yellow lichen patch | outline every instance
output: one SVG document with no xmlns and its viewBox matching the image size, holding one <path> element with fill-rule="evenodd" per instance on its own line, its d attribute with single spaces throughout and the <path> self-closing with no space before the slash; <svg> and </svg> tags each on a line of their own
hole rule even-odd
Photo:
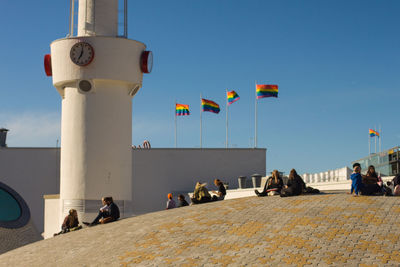
<svg viewBox="0 0 400 267">
<path fill-rule="evenodd" d="M 258 259 L 263 266 L 264 264 L 264 266 L 268 264 L 271 260 L 272 259 L 264 258 L 259 257 Z"/>
<path fill-rule="evenodd" d="M 344 208 L 334 207 L 325 207 L 320 213 L 323 215 L 331 215 L 332 213 L 336 213 L 341 212 L 345 209 Z"/>
<path fill-rule="evenodd" d="M 298 249 L 304 249 L 308 251 L 309 252 L 311 252 L 317 249 L 320 249 L 321 247 L 312 244 L 312 241 L 304 239 L 300 237 L 294 237 L 289 235 L 283 236 L 285 235 L 280 235 L 278 236 L 270 238 L 268 237 L 265 238 L 269 245 L 266 249 L 272 254 L 278 249 L 283 249 L 283 247 L 292 246 L 297 248 Z"/>
<path fill-rule="evenodd" d="M 296 226 L 309 226 L 313 228 L 315 228 L 319 226 L 319 225 L 314 222 L 316 222 L 316 218 L 304 217 L 297 217 L 292 219 L 287 223 L 285 225 L 282 229 L 274 231 L 277 232 L 275 233 L 284 231 L 285 232 L 289 232 L 293 230 Z"/>
<path fill-rule="evenodd" d="M 213 244 L 215 241 L 209 238 L 197 238 L 197 239 L 191 242 L 189 242 L 192 246 L 197 247 L 201 246 L 202 245 L 208 245 L 206 246 Z"/>
<path fill-rule="evenodd" d="M 185 223 L 177 221 L 179 222 L 170 223 L 166 223 L 161 225 L 160 224 L 158 228 L 159 230 L 163 230 L 172 231 L 170 230 L 176 228 L 180 229 L 185 225 L 183 224 Z"/>
<path fill-rule="evenodd" d="M 364 214 L 361 219 L 365 224 L 371 224 L 371 223 L 378 226 L 384 223 L 384 218 L 381 217 L 376 215 L 377 214 L 366 213 L 368 214 Z"/>
<path fill-rule="evenodd" d="M 120 260 L 126 260 L 120 263 L 120 264 L 124 266 L 128 266 L 131 264 L 138 264 L 143 262 L 144 261 L 151 261 L 160 256 L 161 255 L 154 254 L 154 253 L 139 251 L 133 251 L 129 252 L 125 252 L 125 255 L 119 257 Z"/>
<path fill-rule="evenodd" d="M 148 248 L 152 246 L 159 247 L 161 247 L 162 242 L 158 237 L 157 233 L 153 232 L 152 232 L 143 237 L 143 239 L 135 244 L 135 246 L 146 248 Z"/>
<path fill-rule="evenodd" d="M 215 246 L 210 246 L 211 250 L 215 251 L 219 251 L 223 253 L 227 253 L 229 251 L 238 251 L 242 248 L 237 244 L 227 243 L 223 244 L 222 244 Z"/>
<path fill-rule="evenodd" d="M 330 217 L 316 217 L 316 220 L 324 222 L 329 225 L 333 226 L 334 225 L 339 226 L 343 226 L 346 222 L 343 220 L 338 219 Z"/>
<path fill-rule="evenodd" d="M 363 233 L 363 231 L 354 229 L 350 231 L 348 231 L 344 229 L 333 228 L 329 228 L 328 230 L 324 232 L 316 233 L 315 236 L 319 238 L 324 238 L 330 241 L 331 241 L 337 237 L 340 236 L 345 235 L 343 236 L 348 236 L 351 234 L 356 234 L 358 235 Z"/>
<path fill-rule="evenodd" d="M 355 258 L 353 257 L 347 257 L 343 256 L 343 253 L 339 253 L 327 252 L 327 257 L 323 257 L 323 259 L 326 263 L 330 265 L 330 264 L 337 263 L 347 263 L 348 260 L 351 260 Z"/>
<path fill-rule="evenodd" d="M 184 260 L 185 262 L 181 264 L 180 263 L 180 267 L 189 267 L 198 266 L 197 261 L 196 259 L 190 258 L 185 258 Z"/>
<path fill-rule="evenodd" d="M 229 200 L 229 206 L 226 207 L 230 209 L 230 211 L 226 211 L 229 213 L 233 211 L 242 211 L 249 208 L 253 207 L 257 207 L 259 205 L 250 202 L 249 199 L 250 198 L 239 198 L 241 199 L 237 199 Z"/>
<path fill-rule="evenodd" d="M 164 258 L 164 262 L 169 265 L 171 265 L 175 262 L 180 260 L 180 258 Z"/>
<path fill-rule="evenodd" d="M 375 203 L 371 197 L 366 196 L 362 196 L 354 197 L 352 196 L 347 198 L 348 201 L 353 203 L 364 204 L 370 205 Z"/>
<path fill-rule="evenodd" d="M 389 235 L 381 236 L 378 238 L 381 240 L 386 240 L 390 241 L 394 244 L 398 243 L 400 238 L 400 235 L 396 234 L 387 234 Z"/>
<path fill-rule="evenodd" d="M 227 266 L 235 262 L 235 258 L 239 256 L 223 256 L 219 258 L 210 258 L 211 263 L 215 265 L 218 264 L 220 264 L 222 266 Z"/>
<path fill-rule="evenodd" d="M 357 266 L 362 267 L 378 267 L 378 265 L 374 264 L 371 265 L 367 264 L 362 264 L 362 263 Z"/>
<path fill-rule="evenodd" d="M 234 227 L 227 231 L 230 234 L 234 235 L 245 236 L 249 238 L 257 234 L 260 234 L 259 231 L 267 226 L 265 225 L 267 224 L 254 221 L 250 221 L 252 222 L 247 222 L 244 224 L 240 226 Z"/>
<path fill-rule="evenodd" d="M 204 229 L 191 229 L 188 231 L 183 231 L 182 233 L 186 236 L 191 236 L 195 234 L 210 235 L 214 232 L 212 230 Z"/>
<path fill-rule="evenodd" d="M 389 251 L 391 252 L 385 251 L 381 251 L 381 256 L 376 257 L 381 260 L 382 263 L 387 263 L 388 261 L 392 261 L 398 263 L 400 263 L 400 252 L 398 251 Z"/>
<path fill-rule="evenodd" d="M 400 207 L 392 207 L 391 210 L 391 212 L 400 213 Z"/>
<path fill-rule="evenodd" d="M 287 256 L 282 259 L 286 264 L 291 265 L 303 266 L 308 264 L 312 264 L 309 261 L 314 259 L 314 257 L 306 257 L 302 254 L 296 253 L 298 254 L 288 252 L 286 255 Z"/>
<path fill-rule="evenodd" d="M 298 199 L 290 200 L 288 201 L 290 206 L 297 206 L 311 202 L 316 201 L 310 198 L 306 198 L 308 199 Z"/>
<path fill-rule="evenodd" d="M 208 220 L 199 222 L 200 225 L 211 226 L 215 225 L 219 225 L 227 223 L 227 221 L 220 219 L 210 219 L 212 220 Z"/>
<path fill-rule="evenodd" d="M 390 255 L 390 261 L 393 261 L 397 263 L 400 263 L 400 251 L 395 250 L 397 251 L 392 251 Z"/>
<path fill-rule="evenodd" d="M 274 208 L 274 210 L 273 208 L 274 212 L 280 212 L 293 213 L 297 213 L 304 212 L 305 210 L 305 208 L 293 208 L 289 209 L 283 208 Z"/>
<path fill-rule="evenodd" d="M 374 241 L 360 240 L 358 244 L 354 247 L 354 249 L 364 251 L 368 251 L 377 255 L 382 255 L 382 258 L 386 258 L 388 254 L 390 257 L 390 255 L 386 250 L 387 245 L 381 245 Z"/>
<path fill-rule="evenodd" d="M 239 251 L 244 248 L 254 248 L 255 244 L 247 243 L 243 245 L 241 245 L 237 243 L 223 243 L 225 244 L 213 245 L 209 247 L 214 251 L 219 251 L 223 253 L 226 253 L 230 251 Z"/>
<path fill-rule="evenodd" d="M 361 214 L 359 213 L 354 213 L 350 215 L 343 215 L 343 218 L 347 220 L 351 220 L 352 219 L 363 222 L 363 223 L 368 224 L 373 224 L 378 226 L 384 223 L 384 218 L 379 216 L 378 215 L 367 210 L 363 210 L 360 212 L 364 211 L 365 212 Z"/>
</svg>

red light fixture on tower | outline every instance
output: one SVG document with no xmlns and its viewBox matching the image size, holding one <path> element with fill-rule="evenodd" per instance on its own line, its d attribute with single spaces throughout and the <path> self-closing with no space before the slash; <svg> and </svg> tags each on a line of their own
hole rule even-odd
<svg viewBox="0 0 400 267">
<path fill-rule="evenodd" d="M 51 60 L 51 56 L 50 54 L 46 54 L 44 57 L 44 67 L 46 75 L 47 76 L 52 76 L 52 71 Z"/>
<path fill-rule="evenodd" d="M 149 73 L 152 71 L 153 63 L 153 55 L 151 51 L 144 51 L 141 56 L 140 65 L 141 69 L 143 73 Z"/>
</svg>

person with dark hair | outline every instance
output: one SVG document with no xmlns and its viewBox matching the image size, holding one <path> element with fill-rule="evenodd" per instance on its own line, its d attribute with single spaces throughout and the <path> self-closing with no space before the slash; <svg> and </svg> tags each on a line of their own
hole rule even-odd
<svg viewBox="0 0 400 267">
<path fill-rule="evenodd" d="M 99 224 L 104 224 L 118 220 L 120 216 L 120 212 L 118 207 L 114 202 L 112 197 L 103 197 L 102 200 L 104 206 L 100 209 L 98 215 L 92 222 L 93 223 L 84 222 L 82 223 L 89 226 L 93 226 Z"/>
<path fill-rule="evenodd" d="M 170 193 L 166 196 L 168 197 L 167 206 L 166 204 L 166 209 L 171 209 L 176 208 L 176 204 L 174 200 L 173 201 L 173 197 L 172 193 Z"/>
<path fill-rule="evenodd" d="M 283 181 L 279 174 L 278 170 L 273 170 L 271 178 L 270 176 L 266 182 L 266 183 L 262 192 L 260 192 L 257 190 L 255 190 L 256 195 L 260 197 L 270 195 L 279 195 L 283 187 Z"/>
<path fill-rule="evenodd" d="M 54 234 L 54 236 L 66 233 L 72 231 L 78 230 L 82 228 L 83 227 L 79 225 L 78 215 L 76 210 L 75 209 L 71 209 L 70 208 L 69 213 L 65 218 L 62 225 L 62 230 L 58 233 Z"/>
<path fill-rule="evenodd" d="M 181 194 L 179 194 L 178 197 L 178 207 L 180 207 L 189 206 L 188 202 L 185 200 L 185 196 Z"/>
<path fill-rule="evenodd" d="M 362 195 L 366 195 L 383 194 L 382 185 L 382 181 L 381 179 L 377 174 L 373 165 L 370 165 L 367 172 L 365 176 L 362 176 L 362 183 L 363 185 L 361 191 Z"/>
<path fill-rule="evenodd" d="M 386 195 L 400 196 L 400 173 L 399 173 L 391 180 L 393 181 L 387 181 L 387 185 L 385 188 L 387 192 L 386 191 Z"/>
<path fill-rule="evenodd" d="M 214 182 L 215 186 L 219 187 L 218 188 L 218 191 L 212 191 L 215 195 L 214 194 L 213 199 L 214 201 L 219 200 L 224 200 L 224 199 L 226 195 L 226 190 L 224 185 L 222 181 L 218 179 L 215 179 Z"/>
<path fill-rule="evenodd" d="M 351 194 L 355 193 L 354 196 L 358 196 L 361 191 L 363 185 L 362 182 L 361 169 L 361 165 L 358 163 L 354 163 L 353 166 L 353 172 L 350 177 L 352 181 L 351 188 Z"/>
<path fill-rule="evenodd" d="M 287 184 L 282 190 L 281 193 L 281 197 L 294 196 L 300 195 L 306 187 L 304 182 L 302 178 L 298 175 L 295 169 L 291 169 L 288 179 Z"/>
</svg>

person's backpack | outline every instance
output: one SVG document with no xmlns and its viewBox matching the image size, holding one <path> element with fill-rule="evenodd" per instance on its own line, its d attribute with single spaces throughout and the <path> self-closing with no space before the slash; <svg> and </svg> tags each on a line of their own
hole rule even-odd
<svg viewBox="0 0 400 267">
<path fill-rule="evenodd" d="M 318 189 L 310 187 L 306 187 L 304 191 L 305 191 L 306 194 L 319 194 L 320 192 Z"/>
</svg>

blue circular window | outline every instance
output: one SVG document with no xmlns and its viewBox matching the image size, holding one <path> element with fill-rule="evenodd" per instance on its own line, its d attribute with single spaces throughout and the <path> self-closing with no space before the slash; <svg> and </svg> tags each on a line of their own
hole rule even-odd
<svg viewBox="0 0 400 267">
<path fill-rule="evenodd" d="M 0 227 L 13 228 L 18 228 L 24 226 L 28 222 L 30 218 L 30 214 L 29 209 L 27 205 L 20 195 L 11 188 L 4 184 L 0 182 Z"/>
<path fill-rule="evenodd" d="M 17 201 L 14 197 L 4 190 L 0 188 L 0 221 L 12 221 L 16 220 L 20 217 L 21 213 L 21 209 Z"/>
</svg>

